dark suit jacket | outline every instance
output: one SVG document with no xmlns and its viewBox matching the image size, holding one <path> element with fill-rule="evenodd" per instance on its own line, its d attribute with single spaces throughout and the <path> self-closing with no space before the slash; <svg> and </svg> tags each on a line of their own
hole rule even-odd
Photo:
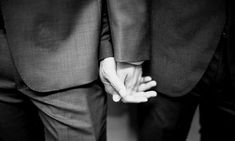
<svg viewBox="0 0 235 141">
<path fill-rule="evenodd" d="M 6 34 L 9 47 L 16 69 L 27 86 L 36 91 L 42 92 L 46 92 L 63 89 L 86 84 L 97 79 L 98 75 L 98 64 L 99 60 L 98 51 L 100 51 L 100 59 L 112 55 L 112 49 L 115 55 L 121 60 L 131 60 L 135 57 L 126 56 L 128 49 L 132 50 L 136 47 L 148 46 L 149 42 L 144 41 L 145 34 L 139 34 L 146 31 L 143 28 L 145 20 L 138 22 L 138 18 L 143 17 L 146 9 L 145 0 L 108 0 L 108 8 L 111 13 L 109 15 L 111 26 L 109 27 L 108 21 L 103 13 L 105 0 L 1 0 L 1 10 L 3 15 Z M 137 10 L 132 3 L 136 4 L 141 3 Z M 113 50 L 110 46 L 110 40 L 113 40 Z M 141 59 L 148 58 L 147 54 L 140 58 Z M 111 37 L 109 28 L 111 28 L 112 35 Z M 118 16 L 123 20 L 119 22 Z M 135 27 L 132 29 L 128 28 Z"/>
<path fill-rule="evenodd" d="M 233 0 L 227 0 L 227 16 L 228 14 L 227 22 L 227 26 L 226 30 L 227 28 L 228 45 L 228 61 L 229 67 L 231 78 L 232 84 L 234 88 L 235 86 L 235 13 L 234 15 L 235 11 L 235 6 Z"/>
<path fill-rule="evenodd" d="M 150 75 L 158 82 L 157 91 L 172 96 L 180 96 L 185 94 L 191 90 L 195 86 L 202 76 L 206 69 L 214 53 L 220 38 L 220 36 L 224 27 L 225 19 L 225 0 L 151 0 L 151 7 L 152 11 L 151 18 L 151 35 L 152 41 L 150 69 Z"/>
<path fill-rule="evenodd" d="M 139 61 L 148 60 L 150 56 L 149 51 L 150 47 L 149 20 L 150 12 L 148 8 L 148 0 L 107 0 L 109 18 L 111 31 L 112 40 L 115 60 L 119 62 L 134 62 Z"/>
</svg>

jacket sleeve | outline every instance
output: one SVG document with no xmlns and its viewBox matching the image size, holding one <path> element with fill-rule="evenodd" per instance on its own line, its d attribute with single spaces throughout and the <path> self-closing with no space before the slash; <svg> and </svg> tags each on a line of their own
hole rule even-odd
<svg viewBox="0 0 235 141">
<path fill-rule="evenodd" d="M 111 36 L 109 22 L 107 12 L 107 5 L 105 0 L 103 0 L 102 3 L 102 12 L 101 27 L 102 25 L 101 30 L 100 42 L 99 55 L 99 60 L 105 59 L 105 58 L 109 57 L 113 57 L 113 50 L 111 40 Z"/>
<path fill-rule="evenodd" d="M 150 57 L 150 44 L 149 21 L 150 11 L 148 7 L 148 0 L 107 0 L 107 6 L 110 24 L 111 34 L 112 39 L 114 56 L 117 62 L 135 62 L 148 60 Z"/>
</svg>

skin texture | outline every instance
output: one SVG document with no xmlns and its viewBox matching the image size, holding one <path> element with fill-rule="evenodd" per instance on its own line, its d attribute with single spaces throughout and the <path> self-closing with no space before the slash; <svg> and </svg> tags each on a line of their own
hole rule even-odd
<svg viewBox="0 0 235 141">
<path fill-rule="evenodd" d="M 156 82 L 151 79 L 152 78 L 148 76 L 146 77 L 142 77 L 142 69 L 141 65 L 134 65 L 126 63 L 116 63 L 116 62 L 113 57 L 108 57 L 110 58 L 106 58 L 100 62 L 100 69 L 99 71 L 100 77 L 105 87 L 105 89 L 107 93 L 112 95 L 114 101 L 117 102 L 121 100 L 122 102 L 127 103 L 136 103 L 147 102 L 149 98 L 154 97 L 158 94 L 154 91 L 146 91 L 149 89 L 156 86 Z"/>
</svg>

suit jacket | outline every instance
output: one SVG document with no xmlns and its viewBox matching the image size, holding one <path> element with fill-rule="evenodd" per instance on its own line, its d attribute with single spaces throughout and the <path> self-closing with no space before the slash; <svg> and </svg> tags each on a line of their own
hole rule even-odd
<svg viewBox="0 0 235 141">
<path fill-rule="evenodd" d="M 105 14 L 106 4 L 106 0 L 19 0 L 1 0 L 1 9 L 3 16 L 5 29 L 10 51 L 17 70 L 25 84 L 33 90 L 41 92 L 47 92 L 64 89 L 81 85 L 86 84 L 97 79 L 99 58 L 104 58 L 112 55 L 113 51 L 115 56 L 119 56 L 120 60 L 129 60 L 134 59 L 124 55 L 129 50 L 135 50 L 136 47 L 147 46 L 150 44 L 141 33 L 146 31 L 143 28 L 145 20 L 138 22 L 137 16 L 145 18 L 145 11 L 147 8 L 145 4 L 145 0 L 108 0 L 108 8 L 111 14 Z M 131 10 L 128 8 L 135 7 L 132 3 L 140 3 L 140 6 Z M 146 52 L 141 59 L 149 58 Z M 122 19 L 119 23 L 118 16 Z M 129 29 L 130 25 L 135 28 Z M 109 22 L 115 24 L 110 26 Z M 112 43 L 114 48 L 110 47 Z M 107 17 L 111 18 L 108 21 Z M 144 13 L 140 15 L 137 14 Z M 110 29 L 112 33 L 111 36 Z"/>
<path fill-rule="evenodd" d="M 226 34 L 227 33 L 228 42 L 227 46 L 228 44 L 228 61 L 229 67 L 231 78 L 232 84 L 234 88 L 235 84 L 235 15 L 234 17 L 235 10 L 235 6 L 232 0 L 227 0 L 227 16 L 228 14 L 227 23 L 227 30 Z"/>
<path fill-rule="evenodd" d="M 135 62 L 140 61 L 149 60 L 150 56 L 150 28 L 149 23 L 150 15 L 150 11 L 148 8 L 148 0 L 107 0 L 109 19 L 111 34 L 112 39 L 111 40 L 113 44 L 113 48 L 115 60 L 119 62 Z"/>
<path fill-rule="evenodd" d="M 180 96 L 185 94 L 192 90 L 192 89 L 200 79 L 205 71 L 214 53 L 225 23 L 225 0 L 152 0 L 151 3 L 151 42 L 151 51 L 150 74 L 158 83 L 157 91 L 172 96 Z"/>
<path fill-rule="evenodd" d="M 58 90 L 81 85 L 88 83 L 97 79 L 98 65 L 98 54 L 99 40 L 101 29 L 101 1 L 97 0 L 19 0 L 2 0 L 2 9 L 7 38 L 10 50 L 17 70 L 25 84 L 32 89 L 36 91 L 43 92 Z"/>
</svg>

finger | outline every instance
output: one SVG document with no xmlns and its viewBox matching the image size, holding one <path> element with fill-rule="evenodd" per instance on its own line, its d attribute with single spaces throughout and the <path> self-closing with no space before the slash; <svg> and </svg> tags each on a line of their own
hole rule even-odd
<svg viewBox="0 0 235 141">
<path fill-rule="evenodd" d="M 132 92 L 131 96 L 134 97 L 142 97 L 149 98 L 157 96 L 157 92 L 155 91 L 148 91 L 146 92 Z"/>
<path fill-rule="evenodd" d="M 118 94 L 113 94 L 112 97 L 112 99 L 114 102 L 118 102 L 122 99 L 121 98 Z"/>
<path fill-rule="evenodd" d="M 114 102 L 118 102 L 122 99 L 121 98 L 114 89 L 113 89 L 111 85 L 107 84 L 105 84 L 105 90 L 107 93 L 112 95 L 112 99 Z"/>
<path fill-rule="evenodd" d="M 143 83 L 140 85 L 139 84 L 138 91 L 141 92 L 146 91 L 156 86 L 157 85 L 156 81 L 149 81 L 151 82 Z"/>
<path fill-rule="evenodd" d="M 150 91 L 148 92 L 142 92 L 136 93 L 132 95 L 129 95 L 123 98 L 122 97 L 122 102 L 125 103 L 140 103 L 147 102 L 149 98 L 154 97 L 158 96 L 156 95 L 158 94 L 154 91 Z"/>
<path fill-rule="evenodd" d="M 132 94 L 128 95 L 127 96 L 122 98 L 122 102 L 125 103 L 140 103 L 147 102 L 149 98 L 156 97 L 157 95 L 158 94 L 154 91 L 149 91 L 147 92 L 132 92 Z"/>
<path fill-rule="evenodd" d="M 138 75 L 136 84 L 135 85 L 135 89 L 133 90 L 137 91 L 138 90 L 138 86 L 141 84 L 142 74 L 142 70 L 141 68 L 140 75 Z"/>
<path fill-rule="evenodd" d="M 125 103 L 140 103 L 147 102 L 149 98 L 157 96 L 157 93 L 154 91 L 150 91 L 146 92 L 132 92 L 132 94 L 125 96 L 127 97 L 122 98 L 122 102 Z"/>
<path fill-rule="evenodd" d="M 149 76 L 145 76 L 143 77 L 142 78 L 141 83 L 146 83 L 152 80 L 153 79 Z"/>
<path fill-rule="evenodd" d="M 134 94 L 132 95 L 134 96 L 138 97 L 136 96 L 140 96 L 150 99 L 148 98 L 155 97 L 157 96 L 157 92 L 155 91 L 149 91 L 145 92 L 142 92 Z"/>
<path fill-rule="evenodd" d="M 110 94 L 111 95 L 117 94 L 116 93 L 116 92 L 112 87 L 110 84 L 106 84 L 104 85 L 106 93 Z"/>
<path fill-rule="evenodd" d="M 125 103 L 141 103 L 149 101 L 148 100 L 148 99 L 142 96 L 141 97 L 139 96 L 137 97 L 133 96 L 129 95 L 131 96 L 127 96 L 123 98 L 122 97 L 122 102 Z"/>
<path fill-rule="evenodd" d="M 134 66 L 130 68 L 129 71 L 130 71 L 127 76 L 125 80 L 125 86 L 130 89 L 135 89 L 135 86 L 137 89 L 136 85 L 137 86 L 140 84 L 142 76 L 142 68 L 138 66 Z"/>
<path fill-rule="evenodd" d="M 116 73 L 112 73 L 114 74 L 110 74 L 109 77 L 108 75 L 106 79 L 115 90 L 117 93 L 118 91 L 118 93 L 121 97 L 125 97 L 127 93 L 126 90 L 124 83 L 125 82 L 121 82 L 121 81 L 118 77 Z"/>
<path fill-rule="evenodd" d="M 120 70 L 117 70 L 117 75 L 121 82 L 125 83 L 123 84 L 125 85 L 126 76 L 127 76 L 125 72 Z"/>
</svg>

